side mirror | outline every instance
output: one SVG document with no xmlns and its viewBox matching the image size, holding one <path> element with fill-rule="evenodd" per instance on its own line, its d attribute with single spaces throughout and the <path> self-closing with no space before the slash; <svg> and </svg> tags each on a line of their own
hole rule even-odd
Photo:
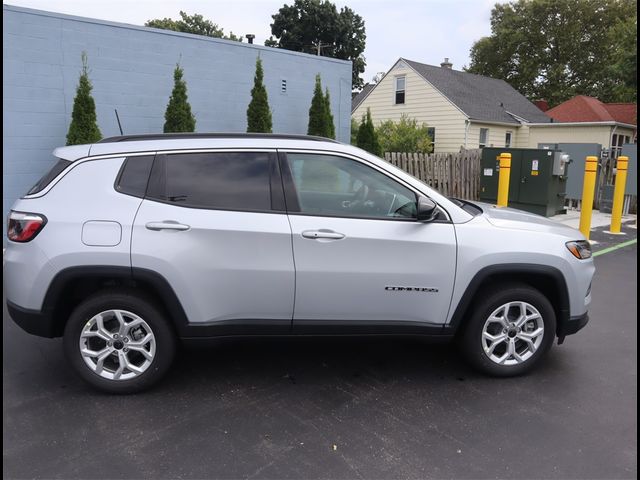
<svg viewBox="0 0 640 480">
<path fill-rule="evenodd" d="M 419 196 L 417 203 L 417 221 L 427 223 L 432 221 L 436 218 L 438 213 L 437 208 L 437 204 L 427 197 Z"/>
</svg>

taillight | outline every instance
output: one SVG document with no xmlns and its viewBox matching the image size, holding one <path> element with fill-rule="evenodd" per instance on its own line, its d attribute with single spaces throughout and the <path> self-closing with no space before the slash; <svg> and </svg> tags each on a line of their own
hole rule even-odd
<svg viewBox="0 0 640 480">
<path fill-rule="evenodd" d="M 23 243 L 31 241 L 43 228 L 47 222 L 46 216 L 40 214 L 21 212 L 11 211 L 8 217 L 8 222 L 7 233 L 8 239 L 14 242 L 19 242 Z"/>
</svg>

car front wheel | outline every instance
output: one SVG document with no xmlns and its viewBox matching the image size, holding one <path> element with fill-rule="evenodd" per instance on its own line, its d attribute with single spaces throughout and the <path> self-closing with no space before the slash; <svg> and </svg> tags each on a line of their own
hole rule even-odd
<svg viewBox="0 0 640 480">
<path fill-rule="evenodd" d="M 511 376 L 523 374 L 531 370 L 551 347 L 555 338 L 556 326 L 556 318 L 554 310 L 550 302 L 541 292 L 530 286 L 517 284 L 512 286 L 495 289 L 480 296 L 480 300 L 476 301 L 472 309 L 471 317 L 461 339 L 463 352 L 475 368 L 485 373 L 496 376 Z"/>
</svg>

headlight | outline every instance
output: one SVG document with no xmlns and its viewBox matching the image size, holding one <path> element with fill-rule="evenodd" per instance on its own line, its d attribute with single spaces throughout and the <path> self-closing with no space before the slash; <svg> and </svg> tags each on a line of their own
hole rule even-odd
<svg viewBox="0 0 640 480">
<path fill-rule="evenodd" d="M 581 259 L 586 259 L 591 258 L 592 254 L 591 247 L 589 241 L 585 240 L 581 240 L 579 241 L 575 241 L 567 242 L 566 246 L 569 250 L 576 258 Z"/>
</svg>

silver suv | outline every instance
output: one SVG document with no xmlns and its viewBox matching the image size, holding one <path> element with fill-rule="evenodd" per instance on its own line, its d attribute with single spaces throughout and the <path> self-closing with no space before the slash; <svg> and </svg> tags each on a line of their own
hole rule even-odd
<svg viewBox="0 0 640 480">
<path fill-rule="evenodd" d="M 10 210 L 5 258 L 5 280 L 8 310 L 14 321 L 29 333 L 46 337 L 64 336 L 65 354 L 80 376 L 94 386 L 113 393 L 144 390 L 164 375 L 173 359 L 177 341 L 241 335 L 412 334 L 441 339 L 456 339 L 473 367 L 495 376 L 521 375 L 538 363 L 558 337 L 559 343 L 586 324 L 594 266 L 588 241 L 576 230 L 524 212 L 445 197 L 417 179 L 358 148 L 320 138 L 283 135 L 216 134 L 115 136 L 95 144 L 56 148 L 57 164 Z"/>
</svg>

